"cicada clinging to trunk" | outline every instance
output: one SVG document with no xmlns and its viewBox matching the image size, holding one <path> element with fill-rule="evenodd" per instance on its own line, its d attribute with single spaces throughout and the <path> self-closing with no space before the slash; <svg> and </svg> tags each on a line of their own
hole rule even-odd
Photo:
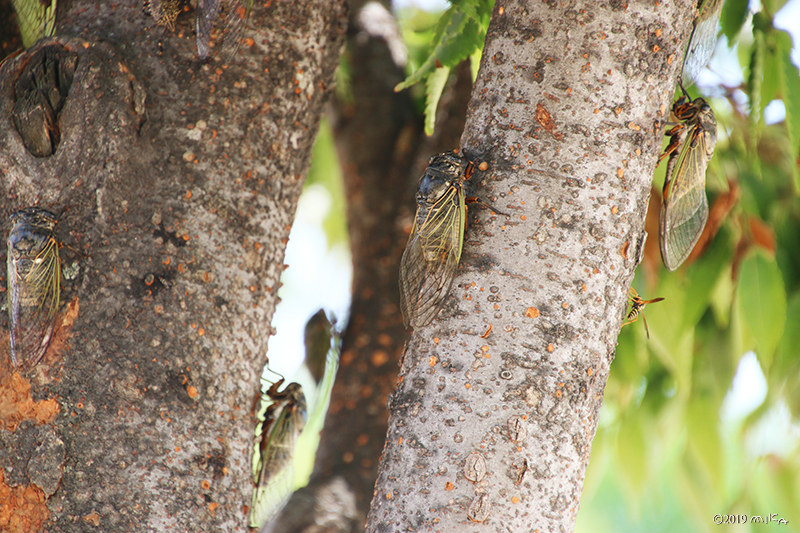
<svg viewBox="0 0 800 533">
<path fill-rule="evenodd" d="M 713 110 L 703 97 L 690 100 L 681 86 L 684 93 L 673 105 L 671 114 L 675 124 L 666 134 L 670 136 L 670 142 L 658 162 L 669 156 L 665 180 L 662 192 L 662 205 L 659 227 L 659 240 L 662 259 L 668 270 L 674 271 L 681 265 L 691 252 L 703 231 L 708 217 L 708 203 L 705 192 L 706 172 L 716 144 L 716 122 Z"/>
<path fill-rule="evenodd" d="M 38 208 L 27 208 L 12 214 L 11 219 L 12 226 L 8 239 L 7 263 L 8 279 L 8 307 L 10 318 L 10 330 L 12 363 L 16 367 L 30 368 L 38 363 L 46 351 L 52 337 L 59 305 L 61 270 L 59 246 L 54 232 L 58 221 L 56 216 L 49 212 Z"/>
<path fill-rule="evenodd" d="M 466 201 L 465 184 L 473 174 L 474 164 L 453 152 L 446 152 L 432 156 L 428 166 L 421 179 L 416 197 L 417 207 L 413 227 L 401 260 L 399 280 L 402 312 L 404 324 L 416 328 L 429 324 L 437 315 L 448 296 L 462 253 L 466 220 Z"/>
<path fill-rule="evenodd" d="M 254 464 L 256 486 L 253 493 L 251 516 L 251 527 L 260 528 L 277 516 L 292 494 L 294 481 L 294 451 L 297 439 L 305 424 L 306 414 L 306 400 L 301 386 L 297 383 L 289 383 L 281 392 L 279 389 L 286 379 L 280 378 L 277 382 L 273 383 L 266 392 L 266 399 L 271 402 L 266 409 L 257 440 L 258 444 Z"/>
</svg>

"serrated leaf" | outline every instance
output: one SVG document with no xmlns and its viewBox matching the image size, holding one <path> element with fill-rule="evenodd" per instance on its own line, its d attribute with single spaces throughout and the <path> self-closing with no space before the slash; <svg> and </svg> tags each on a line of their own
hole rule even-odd
<svg viewBox="0 0 800 533">
<path fill-rule="evenodd" d="M 428 58 L 417 70 L 404 81 L 397 85 L 394 90 L 398 92 L 420 81 L 441 67 L 453 67 L 466 58 L 482 45 L 485 37 L 485 27 L 476 19 L 471 17 L 457 6 L 453 6 L 441 16 L 448 23 L 437 26 L 437 33 L 436 45 Z"/>
<path fill-rule="evenodd" d="M 722 10 L 721 21 L 722 33 L 727 37 L 729 47 L 732 47 L 735 43 L 734 39 L 739 33 L 743 25 L 747 18 L 749 1 L 747 0 L 725 0 Z"/>
<path fill-rule="evenodd" d="M 757 252 L 742 263 L 737 292 L 744 322 L 747 328 L 753 335 L 756 346 L 756 355 L 767 373 L 771 365 L 774 353 L 783 334 L 787 308 L 786 295 L 782 276 L 775 260 L 767 257 L 762 252 Z"/>
<path fill-rule="evenodd" d="M 434 71 L 426 80 L 426 102 L 424 116 L 424 121 L 425 133 L 429 136 L 433 134 L 436 120 L 437 108 L 441 95 L 449 77 L 450 71 L 450 67 L 442 67 Z"/>
</svg>

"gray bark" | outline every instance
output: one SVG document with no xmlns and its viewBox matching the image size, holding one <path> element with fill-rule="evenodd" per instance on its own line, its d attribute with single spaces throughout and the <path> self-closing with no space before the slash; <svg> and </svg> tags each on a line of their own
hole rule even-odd
<svg viewBox="0 0 800 533">
<path fill-rule="evenodd" d="M 389 430 L 368 523 L 367 531 L 573 531 L 602 396 L 644 234 L 644 222 L 652 178 L 692 16 L 691 3 L 662 4 L 614 2 L 594 5 L 519 0 L 496 2 L 462 140 L 466 155 L 490 163 L 487 171 L 472 178 L 482 183 L 477 193 L 510 217 L 470 208 L 466 243 L 449 304 L 432 324 L 415 331 L 404 357 L 398 389 L 390 400 Z"/>
<path fill-rule="evenodd" d="M 253 404 L 259 390 L 286 244 L 323 105 L 331 87 L 347 24 L 344 1 L 256 4 L 248 35 L 255 44 L 242 47 L 241 56 L 227 65 L 216 59 L 201 63 L 194 48 L 194 12 L 180 14 L 175 32 L 164 31 L 142 14 L 140 1 L 113 4 L 90 1 L 59 2 L 58 37 L 48 41 L 78 54 L 76 74 L 59 118 L 60 142 L 53 156 L 38 159 L 27 152 L 12 123 L 13 83 L 34 49 L 5 63 L 0 78 L 0 221 L 22 207 L 36 205 L 60 214 L 58 238 L 75 250 L 61 250 L 70 279 L 64 279 L 62 317 L 68 316 L 40 365 L 26 375 L 34 399 L 58 402 L 56 416 L 2 421 L 0 467 L 10 488 L 42 490 L 36 517 L 50 531 L 246 531 L 252 484 Z M 20 382 L 13 380 L 5 347 L 0 384 L 24 395 Z"/>
</svg>

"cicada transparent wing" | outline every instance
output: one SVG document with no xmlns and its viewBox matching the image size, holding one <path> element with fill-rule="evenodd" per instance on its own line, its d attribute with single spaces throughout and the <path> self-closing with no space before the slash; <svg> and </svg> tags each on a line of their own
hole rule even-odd
<svg viewBox="0 0 800 533">
<path fill-rule="evenodd" d="M 685 54 L 682 73 L 682 81 L 685 86 L 691 85 L 696 79 L 701 70 L 708 64 L 715 47 L 719 30 L 719 23 L 723 0 L 698 0 L 698 14 L 693 23 L 693 28 Z"/>
<path fill-rule="evenodd" d="M 31 368 L 38 363 L 46 351 L 52 336 L 59 306 L 61 268 L 58 243 L 54 234 L 58 217 L 42 209 L 29 208 L 15 213 L 11 217 L 12 226 L 8 239 L 7 267 L 8 271 L 8 306 L 11 328 L 10 332 L 12 361 L 15 367 Z"/>
<path fill-rule="evenodd" d="M 657 298 L 649 300 L 644 300 L 640 297 L 635 289 L 632 286 L 629 290 L 629 301 L 630 309 L 626 316 L 626 321 L 621 325 L 623 326 L 637 321 L 640 315 L 642 317 L 645 327 L 648 340 L 649 338 L 649 331 L 645 317 L 641 314 L 644 309 L 647 304 L 659 302 L 664 300 L 664 298 Z"/>
<path fill-rule="evenodd" d="M 222 47 L 222 55 L 225 62 L 229 62 L 236 56 L 243 38 L 242 36 L 249 20 L 254 1 L 252 0 L 232 0 L 228 8 L 226 19 L 226 26 L 224 39 Z"/>
<path fill-rule="evenodd" d="M 463 184 L 471 168 L 471 164 L 465 169 L 461 159 L 453 151 L 433 156 L 420 182 L 417 194 L 417 208 L 414 224 L 400 264 L 400 279 L 401 309 L 405 326 L 416 328 L 429 324 L 437 315 L 449 294 L 463 248 L 466 213 L 466 202 Z"/>
<path fill-rule="evenodd" d="M 220 4 L 220 0 L 198 0 L 196 14 L 196 43 L 198 55 L 201 59 L 206 59 L 209 55 L 209 46 L 212 32 L 219 10 Z"/>
<path fill-rule="evenodd" d="M 28 48 L 41 38 L 52 36 L 54 32 L 56 18 L 57 0 L 12 0 L 13 7 L 17 14 L 17 19 L 24 47 Z"/>
<path fill-rule="evenodd" d="M 662 207 L 660 216 L 659 239 L 662 258 L 667 270 L 674 271 L 681 265 L 691 252 L 703 231 L 708 217 L 708 204 L 705 191 L 705 176 L 708 164 L 713 154 L 716 141 L 716 123 L 713 111 L 702 97 L 689 102 L 684 95 L 674 104 L 672 112 L 678 124 L 666 133 L 671 137 L 670 143 L 659 161 L 668 155 L 669 159 L 662 195 Z"/>
<path fill-rule="evenodd" d="M 294 487 L 294 451 L 297 439 L 305 424 L 306 410 L 306 401 L 300 385 L 292 382 L 282 391 L 278 390 L 285 380 L 281 379 L 269 388 L 266 395 L 271 402 L 267 408 L 258 435 L 254 469 L 256 486 L 253 493 L 251 513 L 251 527 L 259 528 L 276 517 L 291 495 Z"/>
</svg>

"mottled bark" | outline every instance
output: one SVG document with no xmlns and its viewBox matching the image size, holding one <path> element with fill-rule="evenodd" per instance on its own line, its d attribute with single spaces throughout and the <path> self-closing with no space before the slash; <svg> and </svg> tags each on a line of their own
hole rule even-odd
<svg viewBox="0 0 800 533">
<path fill-rule="evenodd" d="M 479 195 L 510 216 L 492 215 L 487 209 L 469 209 L 466 243 L 450 302 L 432 325 L 416 330 L 406 350 L 397 391 L 391 398 L 389 432 L 367 527 L 368 531 L 572 531 L 601 402 L 642 239 L 650 185 L 681 61 L 683 46 L 691 28 L 690 2 L 657 6 L 647 3 L 586 4 L 497 0 L 462 140 L 467 155 L 490 163 L 486 173 L 476 173 Z"/>
<path fill-rule="evenodd" d="M 245 531 L 252 487 L 251 458 L 255 422 L 251 410 L 259 390 L 285 248 L 323 106 L 332 83 L 346 29 L 345 2 L 317 1 L 256 3 L 247 36 L 253 39 L 229 65 L 216 58 L 201 63 L 195 52 L 193 11 L 180 14 L 175 32 L 154 26 L 137 1 L 111 3 L 78 0 L 59 2 L 57 37 L 47 42 L 79 55 L 74 79 L 59 118 L 60 143 L 52 157 L 34 157 L 26 151 L 12 123 L 13 83 L 32 51 L 8 61 L 0 73 L 0 221 L 22 207 L 36 205 L 60 214 L 58 238 L 72 249 L 62 249 L 65 272 L 59 330 L 41 364 L 28 374 L 11 376 L 6 343 L 2 349 L 2 394 L 27 408 L 3 412 L 2 455 L 3 488 L 37 497 L 36 517 L 21 514 L 30 499 L 20 498 L 16 515 L 51 531 Z M 28 380 L 36 405 L 25 399 Z"/>
</svg>

